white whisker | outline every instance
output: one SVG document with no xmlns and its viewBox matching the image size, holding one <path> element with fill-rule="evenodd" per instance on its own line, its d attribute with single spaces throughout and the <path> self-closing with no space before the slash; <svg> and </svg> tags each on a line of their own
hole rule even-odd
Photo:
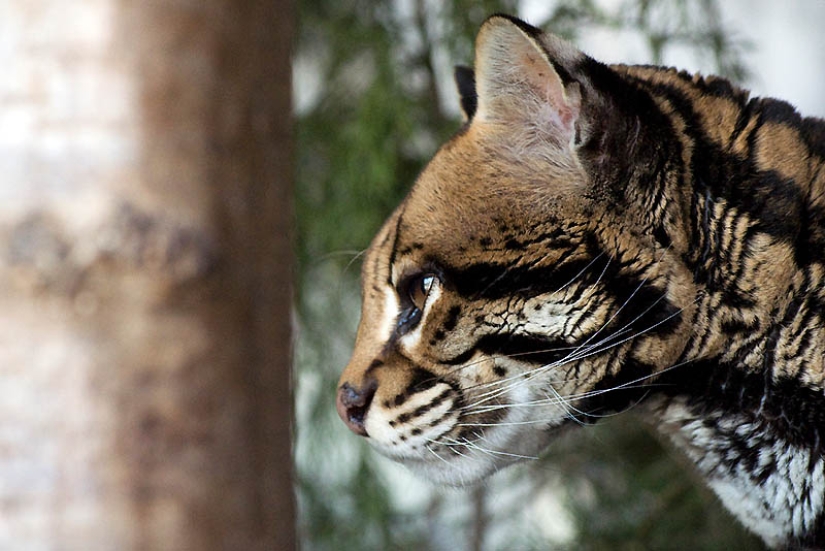
<svg viewBox="0 0 825 551">
<path fill-rule="evenodd" d="M 660 325 L 666 323 L 680 314 L 684 310 L 680 309 L 647 328 L 615 342 L 611 342 L 619 333 L 615 333 L 593 345 L 583 350 L 579 346 L 577 355 L 575 351 L 563 359 L 541 367 L 533 372 L 557 368 L 566 364 L 580 361 L 589 357 L 600 354 L 656 329 Z M 667 368 L 636 379 L 611 388 L 585 392 L 580 394 L 561 397 L 553 387 L 549 386 L 550 390 L 558 396 L 538 402 L 547 405 L 560 405 L 566 408 L 571 407 L 569 402 L 582 400 L 620 389 L 634 388 L 639 383 L 660 375 L 672 369 L 677 366 Z M 502 408 L 521 406 L 525 404 L 491 404 L 483 408 L 478 407 L 512 390 L 518 385 L 511 384 L 499 388 L 483 395 L 472 404 L 465 406 L 463 413 L 467 415 L 496 410 Z M 519 376 L 518 383 L 523 384 L 531 381 L 527 379 Z M 584 412 L 576 410 L 579 415 L 589 415 Z M 507 380 L 502 380 L 490 385 L 499 384 Z M 625 326 L 633 325 L 635 320 Z M 570 418 L 576 418 L 568 412 Z M 599 346 L 608 342 L 606 346 Z M 627 333 L 626 329 L 620 332 Z"/>
</svg>

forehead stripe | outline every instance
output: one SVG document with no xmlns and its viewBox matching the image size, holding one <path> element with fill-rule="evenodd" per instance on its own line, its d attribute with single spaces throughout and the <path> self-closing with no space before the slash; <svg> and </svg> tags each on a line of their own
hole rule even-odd
<svg viewBox="0 0 825 551">
<path fill-rule="evenodd" d="M 403 204 L 400 208 L 394 230 L 393 242 L 388 264 L 388 275 L 387 280 L 389 285 L 393 286 L 392 277 L 392 266 L 394 265 L 397 254 L 400 230 L 403 218 L 404 210 Z"/>
</svg>

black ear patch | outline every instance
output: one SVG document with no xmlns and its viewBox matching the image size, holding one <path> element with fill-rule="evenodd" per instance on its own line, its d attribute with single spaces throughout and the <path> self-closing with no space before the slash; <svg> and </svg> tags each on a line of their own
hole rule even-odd
<svg viewBox="0 0 825 551">
<path fill-rule="evenodd" d="M 474 72 L 471 68 L 464 66 L 455 66 L 454 75 L 460 97 L 461 107 L 467 121 L 472 120 L 477 108 L 477 97 Z"/>
</svg>

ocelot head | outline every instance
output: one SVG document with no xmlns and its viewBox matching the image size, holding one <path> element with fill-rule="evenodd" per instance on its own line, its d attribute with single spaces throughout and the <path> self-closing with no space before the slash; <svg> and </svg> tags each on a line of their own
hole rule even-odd
<svg viewBox="0 0 825 551">
<path fill-rule="evenodd" d="M 370 245 L 362 267 L 362 315 L 353 355 L 340 380 L 336 407 L 345 423 L 386 455 L 435 480 L 452 484 L 471 483 L 504 465 L 541 452 L 563 427 L 591 422 L 642 399 L 661 372 L 680 361 L 693 314 L 696 290 L 683 258 L 687 251 L 687 215 L 673 198 L 680 194 L 680 144 L 672 138 L 671 124 L 653 98 L 617 68 L 598 63 L 560 39 L 505 16 L 494 16 L 484 24 L 477 37 L 474 70 L 457 72 L 467 121 L 458 133 L 440 149 Z"/>
</svg>

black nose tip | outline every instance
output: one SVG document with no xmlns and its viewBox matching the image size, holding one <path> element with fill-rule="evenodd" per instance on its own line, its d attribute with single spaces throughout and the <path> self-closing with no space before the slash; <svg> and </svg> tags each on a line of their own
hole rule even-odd
<svg viewBox="0 0 825 551">
<path fill-rule="evenodd" d="M 338 414 L 347 426 L 355 433 L 363 436 L 367 436 L 367 432 L 365 428 L 365 421 L 368 410 L 376 391 L 377 385 L 375 379 L 371 379 L 366 382 L 359 388 L 355 388 L 346 381 L 338 390 L 337 399 L 336 403 Z"/>
</svg>

